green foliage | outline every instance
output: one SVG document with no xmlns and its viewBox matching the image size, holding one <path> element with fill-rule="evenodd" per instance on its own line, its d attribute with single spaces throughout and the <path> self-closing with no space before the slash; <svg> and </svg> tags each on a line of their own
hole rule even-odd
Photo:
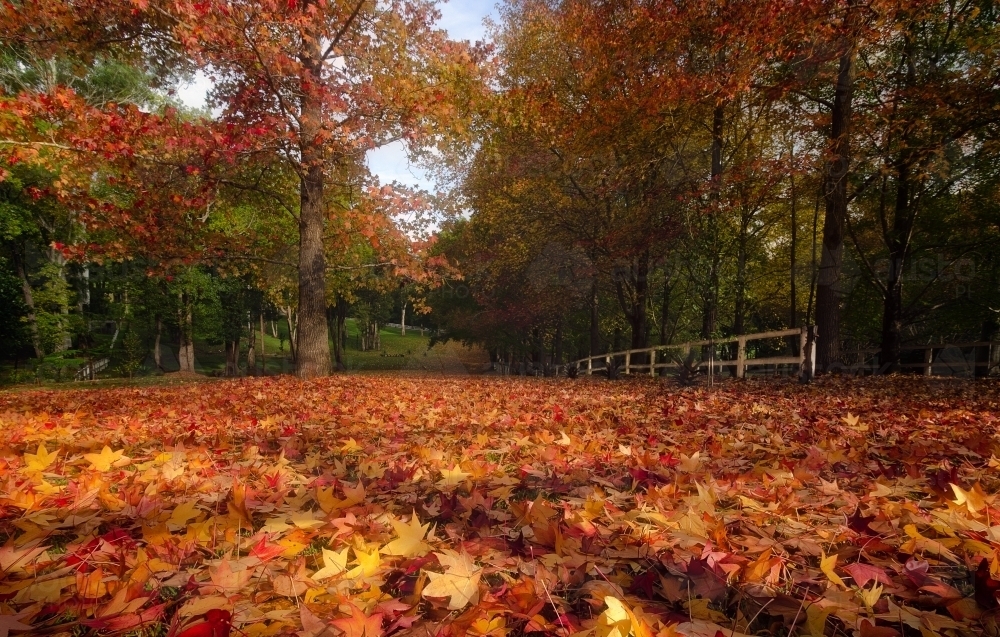
<svg viewBox="0 0 1000 637">
<path fill-rule="evenodd" d="M 26 321 L 27 309 L 24 303 L 21 282 L 14 272 L 6 259 L 0 256 L 0 358 L 11 358 L 22 355 L 22 351 L 30 345 Z"/>
<path fill-rule="evenodd" d="M 144 362 L 147 351 L 144 342 L 137 329 L 129 325 L 122 340 L 122 355 L 118 370 L 121 375 L 131 378 L 138 373 L 144 368 Z"/>
<path fill-rule="evenodd" d="M 37 325 L 43 349 L 47 352 L 54 352 L 67 349 L 67 344 L 75 333 L 82 327 L 79 315 L 70 315 L 70 309 L 72 292 L 66 278 L 65 267 L 49 262 L 43 265 L 38 275 L 41 285 L 36 285 L 34 296 Z"/>
</svg>

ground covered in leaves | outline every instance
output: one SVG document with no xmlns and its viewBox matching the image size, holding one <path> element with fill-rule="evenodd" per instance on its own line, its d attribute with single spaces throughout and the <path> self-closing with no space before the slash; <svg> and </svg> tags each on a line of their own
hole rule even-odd
<svg viewBox="0 0 1000 637">
<path fill-rule="evenodd" d="M 370 637 L 501 636 L 534 633 L 604 637 L 784 635 L 997 635 L 1000 532 L 998 386 L 917 379 L 824 381 L 809 386 L 752 382 L 683 389 L 656 381 L 572 381 L 342 377 L 304 383 L 285 377 L 158 388 L 16 392 L 0 396 L 0 635 L 110 635 L 207 637 L 276 635 Z"/>
</svg>

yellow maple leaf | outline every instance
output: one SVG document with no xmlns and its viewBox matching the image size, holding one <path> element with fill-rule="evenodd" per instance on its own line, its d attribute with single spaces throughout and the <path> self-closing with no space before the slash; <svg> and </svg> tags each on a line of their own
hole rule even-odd
<svg viewBox="0 0 1000 637">
<path fill-rule="evenodd" d="M 202 512 L 197 506 L 197 500 L 190 500 L 179 505 L 174 509 L 167 523 L 168 527 L 172 527 L 175 529 L 183 528 L 187 525 L 189 521 L 198 518 Z"/>
<path fill-rule="evenodd" d="M 624 602 L 613 596 L 607 596 L 603 598 L 607 608 L 598 618 L 594 633 L 599 637 L 627 637 L 631 634 L 635 637 L 652 637 L 652 630 L 648 623 L 642 616 L 641 608 L 637 607 L 633 612 Z"/>
<path fill-rule="evenodd" d="M 312 528 L 321 526 L 325 524 L 325 520 L 317 517 L 315 513 L 310 511 L 298 511 L 290 514 L 290 519 L 293 525 L 300 529 L 308 530 Z"/>
<path fill-rule="evenodd" d="M 58 450 L 50 453 L 47 450 L 44 442 L 40 442 L 37 453 L 33 454 L 27 453 L 24 454 L 25 468 L 23 469 L 27 472 L 40 472 L 49 467 L 55 460 L 58 455 Z"/>
<path fill-rule="evenodd" d="M 340 449 L 340 453 L 345 455 L 360 451 L 362 451 L 362 448 L 357 442 L 354 438 L 349 438 L 348 440 L 344 441 Z"/>
<path fill-rule="evenodd" d="M 848 588 L 842 579 L 835 573 L 834 568 L 837 562 L 837 554 L 832 554 L 831 556 L 827 556 L 822 552 L 820 566 L 821 570 L 828 578 L 833 583 L 845 589 Z"/>
<path fill-rule="evenodd" d="M 323 511 L 329 513 L 336 510 L 347 508 L 356 504 L 363 502 L 366 496 L 366 492 L 363 483 L 359 481 L 357 487 L 344 486 L 345 499 L 338 499 L 335 494 L 335 488 L 331 487 L 327 489 L 317 488 L 316 499 Z"/>
<path fill-rule="evenodd" d="M 883 590 L 883 586 L 877 583 L 872 586 L 872 589 L 859 589 L 858 594 L 867 607 L 870 609 L 875 606 L 879 599 Z"/>
<path fill-rule="evenodd" d="M 975 514 L 984 509 L 988 506 L 985 497 L 978 484 L 974 485 L 972 489 L 966 491 L 954 483 L 949 483 L 956 497 L 955 502 L 958 506 L 965 505 L 971 513 Z"/>
<path fill-rule="evenodd" d="M 474 635 L 483 636 L 492 635 L 501 637 L 507 634 L 505 617 L 502 615 L 493 615 L 491 613 L 486 617 L 481 617 L 475 620 L 469 627 L 469 633 Z"/>
<path fill-rule="evenodd" d="M 697 471 L 701 463 L 702 457 L 701 459 L 700 451 L 697 451 L 690 456 L 684 454 L 680 454 L 680 462 L 678 463 L 678 467 L 681 471 L 689 473 Z"/>
<path fill-rule="evenodd" d="M 357 566 L 346 573 L 345 577 L 349 579 L 372 576 L 378 572 L 381 564 L 378 547 L 370 552 L 366 552 L 358 549 L 354 550 L 358 563 Z"/>
<path fill-rule="evenodd" d="M 430 582 L 423 590 L 422 594 L 426 597 L 442 598 L 449 597 L 448 610 L 459 610 L 471 603 L 476 604 L 479 598 L 479 583 L 482 573 L 482 569 L 476 567 L 470 556 L 464 551 L 460 554 L 453 551 L 448 551 L 441 553 L 435 553 L 439 561 L 448 571 L 443 574 L 427 571 Z"/>
<path fill-rule="evenodd" d="M 431 548 L 423 540 L 431 524 L 421 525 L 418 517 L 414 510 L 408 525 L 392 519 L 390 522 L 399 537 L 383 547 L 382 552 L 388 555 L 396 555 L 408 557 L 421 556 L 428 552 Z"/>
<path fill-rule="evenodd" d="M 108 471 L 113 465 L 127 464 L 132 460 L 124 455 L 124 450 L 114 451 L 105 444 L 100 454 L 90 453 L 83 456 L 91 465 L 95 469 L 100 472 Z"/>
<path fill-rule="evenodd" d="M 859 425 L 860 416 L 854 415 L 849 412 L 847 416 L 842 418 L 842 421 L 846 424 L 853 430 L 859 433 L 865 433 L 869 430 L 867 425 Z"/>
<path fill-rule="evenodd" d="M 322 549 L 324 567 L 312 575 L 311 579 L 318 581 L 343 573 L 346 569 L 348 558 L 349 547 L 348 547 L 339 552 L 327 549 Z"/>
<path fill-rule="evenodd" d="M 444 488 L 457 486 L 463 483 L 471 474 L 464 471 L 456 465 L 451 469 L 441 469 L 442 478 L 438 481 L 437 485 Z"/>
</svg>

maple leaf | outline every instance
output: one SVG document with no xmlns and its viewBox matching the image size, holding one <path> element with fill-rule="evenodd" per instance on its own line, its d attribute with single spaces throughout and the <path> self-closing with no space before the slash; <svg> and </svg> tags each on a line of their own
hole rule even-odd
<svg viewBox="0 0 1000 637">
<path fill-rule="evenodd" d="M 305 559 L 299 558 L 289 567 L 287 572 L 281 573 L 272 577 L 272 585 L 276 593 L 283 596 L 297 598 L 303 595 L 313 583 L 307 574 L 305 568 Z"/>
<path fill-rule="evenodd" d="M 119 465 L 126 465 L 132 460 L 124 455 L 124 450 L 112 451 L 111 448 L 105 445 L 99 454 L 92 453 L 84 454 L 84 459 L 91 463 L 91 467 L 100 472 L 107 472 L 112 466 Z"/>
<path fill-rule="evenodd" d="M 233 595 L 249 583 L 253 575 L 253 570 L 242 566 L 236 570 L 232 569 L 233 563 L 230 559 L 221 559 L 219 564 L 208 568 L 211 581 L 214 586 L 206 587 L 208 594 L 216 593 L 224 595 Z"/>
<path fill-rule="evenodd" d="M 409 524 L 404 524 L 395 520 L 389 521 L 399 537 L 386 545 L 381 550 L 385 555 L 396 555 L 408 557 L 425 555 L 431 549 L 423 540 L 431 524 L 421 525 L 415 511 L 413 511 Z"/>
<path fill-rule="evenodd" d="M 424 597 L 449 598 L 448 610 L 459 610 L 471 603 L 476 603 L 479 598 L 479 585 L 482 569 L 476 567 L 470 556 L 464 551 L 460 554 L 453 551 L 448 551 L 441 553 L 435 553 L 439 561 L 446 569 L 446 573 L 442 574 L 429 571 L 426 572 L 430 582 L 423 590 Z"/>
<path fill-rule="evenodd" d="M 857 507 L 853 514 L 848 519 L 848 527 L 855 532 L 863 534 L 872 533 L 872 532 L 868 525 L 875 520 L 876 516 L 862 516 L 861 514 L 860 507 Z"/>
<path fill-rule="evenodd" d="M 702 461 L 701 452 L 697 451 L 690 456 L 684 454 L 680 454 L 680 460 L 677 467 L 683 472 L 690 473 L 697 471 Z"/>
<path fill-rule="evenodd" d="M 229 637 L 232 626 L 232 614 L 227 610 L 215 608 L 208 610 L 205 614 L 205 621 L 190 627 L 178 634 L 177 637 Z"/>
<path fill-rule="evenodd" d="M 362 451 L 362 448 L 357 442 L 354 438 L 349 438 L 348 440 L 344 441 L 340 449 L 340 452 L 342 455 L 346 455 L 357 452 Z"/>
<path fill-rule="evenodd" d="M 891 585 L 891 579 L 887 572 L 883 568 L 858 562 L 840 567 L 849 573 L 857 586 L 863 588 L 871 581 L 876 581 L 877 583 Z"/>
<path fill-rule="evenodd" d="M 331 622 L 331 624 L 345 633 L 345 637 L 381 637 L 382 633 L 382 625 L 383 615 L 379 613 L 366 617 L 360 609 L 353 604 L 349 604 L 351 615 L 350 617 L 336 619 Z"/>
<path fill-rule="evenodd" d="M 336 498 L 334 487 L 326 489 L 317 488 L 316 498 L 322 510 L 327 513 L 337 510 L 347 508 L 365 501 L 366 493 L 363 483 L 359 481 L 357 487 L 344 486 L 343 489 L 345 497 L 341 499 Z"/>
<path fill-rule="evenodd" d="M 836 585 L 845 589 L 848 588 L 842 579 L 834 571 L 837 561 L 837 554 L 832 554 L 828 557 L 824 553 L 821 557 L 820 567 L 822 572 L 826 575 L 829 580 Z"/>
<path fill-rule="evenodd" d="M 955 503 L 960 506 L 965 505 L 971 513 L 976 514 L 987 507 L 986 497 L 978 484 L 974 485 L 972 489 L 966 491 L 954 483 L 949 483 L 955 495 Z"/>
<path fill-rule="evenodd" d="M 842 420 L 850 429 L 859 433 L 866 433 L 869 429 L 867 425 L 859 425 L 860 420 L 860 416 L 853 415 L 849 412 L 847 416 L 843 417 Z"/>
<path fill-rule="evenodd" d="M 975 598 L 977 603 L 984 609 L 992 609 L 997 608 L 1000 604 L 997 599 L 997 595 L 1000 590 L 1000 582 L 991 577 L 989 560 L 983 558 L 980 562 L 975 574 L 974 582 L 975 584 Z"/>
<path fill-rule="evenodd" d="M 8 637 L 10 631 L 15 631 L 20 632 L 30 630 L 33 628 L 19 621 L 27 612 L 22 612 L 22 613 L 10 615 L 6 614 L 0 614 L 0 637 Z"/>
<path fill-rule="evenodd" d="M 461 485 L 471 474 L 464 471 L 455 465 L 452 469 L 442 469 L 441 472 L 442 477 L 437 484 L 440 487 L 445 489 Z"/>
<path fill-rule="evenodd" d="M 28 472 L 40 472 L 49 467 L 56 459 L 58 455 L 58 450 L 50 453 L 47 450 L 44 442 L 40 442 L 36 454 L 24 453 L 25 468 L 24 470 Z"/>
<path fill-rule="evenodd" d="M 284 553 L 285 547 L 278 544 L 269 543 L 267 534 L 262 534 L 256 544 L 251 548 L 250 553 L 262 561 L 266 562 Z"/>
<path fill-rule="evenodd" d="M 351 579 L 362 577 L 368 577 L 377 573 L 381 564 L 379 549 L 377 548 L 369 552 L 355 548 L 354 551 L 358 564 L 357 566 L 346 573 L 344 578 Z"/>
<path fill-rule="evenodd" d="M 200 516 L 201 511 L 197 506 L 198 500 L 189 500 L 175 507 L 167 523 L 170 528 L 171 526 L 174 530 L 186 527 L 189 521 L 194 519 Z"/>
<path fill-rule="evenodd" d="M 310 577 L 314 580 L 319 581 L 344 572 L 348 561 L 348 553 L 351 548 L 348 547 L 339 552 L 323 548 L 322 552 L 324 563 L 324 567 L 316 572 Z"/>
<path fill-rule="evenodd" d="M 7 573 L 13 569 L 22 570 L 37 557 L 45 552 L 45 548 L 36 546 L 39 542 L 36 540 L 26 545 L 19 549 L 15 547 L 12 539 L 0 548 L 0 572 Z"/>
<path fill-rule="evenodd" d="M 859 589 L 858 594 L 866 606 L 870 609 L 875 606 L 881 596 L 884 587 L 880 584 L 874 584 L 871 589 Z"/>
</svg>

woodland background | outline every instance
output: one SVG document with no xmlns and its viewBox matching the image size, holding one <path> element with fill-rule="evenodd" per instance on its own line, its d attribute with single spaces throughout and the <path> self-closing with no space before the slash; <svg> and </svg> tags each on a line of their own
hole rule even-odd
<svg viewBox="0 0 1000 637">
<path fill-rule="evenodd" d="M 345 367 L 345 348 L 380 350 L 380 326 L 403 318 L 502 358 L 552 363 L 615 350 L 818 323 L 820 371 L 849 359 L 856 347 L 880 347 L 879 366 L 894 371 L 906 344 L 996 339 L 1000 324 L 998 123 L 1000 119 L 1000 58 L 996 2 L 814 0 L 803 2 L 516 0 L 503 4 L 489 44 L 452 43 L 436 28 L 430 2 L 151 2 L 3 3 L 0 71 L 0 267 L 0 344 L 9 379 L 64 378 L 86 360 L 110 356 L 109 375 L 194 369 L 195 353 L 228 376 L 259 372 L 262 337 L 306 377 Z M 399 139 L 438 176 L 436 195 L 378 184 L 364 166 L 364 152 Z M 184 109 L 171 93 L 197 69 L 212 76 L 211 113 Z"/>
</svg>

